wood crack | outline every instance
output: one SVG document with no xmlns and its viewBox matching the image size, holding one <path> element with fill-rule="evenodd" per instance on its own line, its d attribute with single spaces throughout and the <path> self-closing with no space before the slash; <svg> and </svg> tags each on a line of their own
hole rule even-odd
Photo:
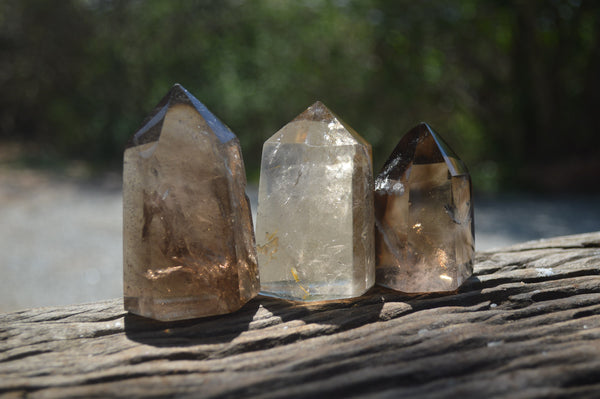
<svg viewBox="0 0 600 399">
<path fill-rule="evenodd" d="M 234 314 L 170 323 L 161 323 L 124 313 L 122 299 L 91 304 L 29 310 L 0 315 L 0 392 L 12 396 L 63 398 L 78 397 L 203 397 L 212 398 L 249 397 L 274 398 L 341 397 L 423 398 L 456 397 L 594 397 L 600 386 L 600 253 L 600 233 L 553 239 L 477 254 L 474 275 L 457 292 L 410 295 L 376 287 L 360 298 L 339 301 L 303 304 L 259 296 Z"/>
</svg>

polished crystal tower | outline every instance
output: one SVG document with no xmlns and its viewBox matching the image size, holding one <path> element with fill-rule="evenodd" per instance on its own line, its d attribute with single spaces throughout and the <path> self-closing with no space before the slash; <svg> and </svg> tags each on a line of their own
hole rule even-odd
<svg viewBox="0 0 600 399">
<path fill-rule="evenodd" d="M 375 181 L 376 246 L 377 258 L 377 284 L 408 293 L 448 291 L 456 290 L 471 274 L 474 251 L 474 233 L 471 179 L 465 165 L 443 140 L 428 124 L 421 123 L 406 134 L 394 150 Z"/>
<path fill-rule="evenodd" d="M 201 103 L 180 85 L 175 85 L 163 99 L 131 139 L 124 153 L 123 213 L 124 255 L 124 302 L 126 311 L 163 321 L 186 319 L 227 313 L 237 310 L 258 293 L 259 283 L 249 202 L 245 194 L 246 179 L 240 146 L 237 137 Z"/>
<path fill-rule="evenodd" d="M 361 295 L 373 285 L 375 277 L 373 187 L 371 148 L 369 144 L 321 103 L 316 102 L 265 142 L 262 155 L 257 222 L 257 246 L 261 284 L 261 293 L 287 299 L 311 301 L 353 297 Z"/>
</svg>

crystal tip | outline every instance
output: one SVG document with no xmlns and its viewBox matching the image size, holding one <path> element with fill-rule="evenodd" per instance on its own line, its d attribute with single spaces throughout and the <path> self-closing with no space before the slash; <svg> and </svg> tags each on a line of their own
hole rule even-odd
<svg viewBox="0 0 600 399">
<path fill-rule="evenodd" d="M 322 102 L 318 100 L 311 105 L 303 112 L 293 120 L 301 120 L 324 121 L 329 121 L 337 119 L 331 110 L 325 106 Z"/>
<path fill-rule="evenodd" d="M 418 123 L 417 128 L 425 129 L 430 131 L 433 130 L 429 124 L 428 123 L 421 121 L 423 122 Z"/>
</svg>

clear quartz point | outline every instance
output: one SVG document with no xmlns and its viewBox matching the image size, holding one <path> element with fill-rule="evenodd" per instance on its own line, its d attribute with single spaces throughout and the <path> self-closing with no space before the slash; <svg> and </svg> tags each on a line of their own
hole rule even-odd
<svg viewBox="0 0 600 399">
<path fill-rule="evenodd" d="M 266 141 L 263 148 L 259 193 L 256 236 L 262 294 L 288 299 L 310 301 L 354 297 L 363 294 L 374 284 L 374 234 L 373 185 L 371 148 L 369 144 L 321 103 L 317 102 Z"/>
<path fill-rule="evenodd" d="M 180 85 L 175 85 L 163 99 L 132 138 L 124 153 L 123 200 L 124 286 L 124 304 L 126 310 L 139 315 L 163 321 L 186 319 L 227 313 L 237 310 L 258 293 L 259 284 L 251 216 L 248 199 L 245 194 L 246 178 L 240 146 L 237 137 L 201 103 Z"/>
<path fill-rule="evenodd" d="M 375 180 L 376 248 L 377 257 L 376 280 L 378 284 L 397 290 L 409 293 L 449 291 L 455 290 L 473 273 L 474 237 L 473 209 L 470 176 L 464 164 L 442 139 L 428 124 L 421 123 L 404 135 Z"/>
</svg>

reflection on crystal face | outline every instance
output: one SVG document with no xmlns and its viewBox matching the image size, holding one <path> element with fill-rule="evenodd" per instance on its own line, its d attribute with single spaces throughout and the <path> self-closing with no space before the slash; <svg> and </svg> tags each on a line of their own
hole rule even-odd
<svg viewBox="0 0 600 399">
<path fill-rule="evenodd" d="M 246 180 L 239 142 L 233 133 L 181 86 L 175 85 L 135 135 L 124 154 L 124 285 L 125 307 L 130 312 L 160 320 L 176 320 L 220 314 L 236 310 L 258 293 L 259 286 L 250 210 L 245 193 Z"/>
<path fill-rule="evenodd" d="M 471 199 L 471 181 L 467 170 L 462 162 L 433 130 L 427 124 L 420 124 L 403 137 L 384 166 L 375 183 L 376 240 L 377 264 L 377 283 L 404 292 L 452 291 L 458 288 L 472 273 L 472 264 L 474 249 L 473 209 Z"/>
<path fill-rule="evenodd" d="M 359 296 L 374 284 L 374 248 L 371 146 L 318 101 L 264 143 L 261 169 L 257 223 L 257 246 L 262 294 L 297 300 L 321 300 Z"/>
</svg>

